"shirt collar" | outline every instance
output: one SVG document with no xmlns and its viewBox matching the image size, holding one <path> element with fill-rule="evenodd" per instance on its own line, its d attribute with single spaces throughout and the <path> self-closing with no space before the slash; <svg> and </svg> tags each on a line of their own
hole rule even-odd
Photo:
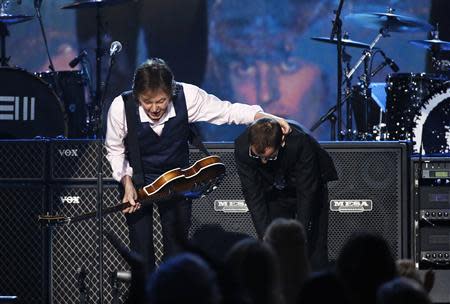
<svg viewBox="0 0 450 304">
<path fill-rule="evenodd" d="M 140 121 L 143 122 L 147 122 L 151 124 L 152 125 L 158 125 L 163 124 L 169 120 L 169 119 L 174 117 L 176 116 L 176 112 L 172 102 L 170 102 L 167 109 L 165 114 L 162 116 L 160 120 L 156 122 L 150 119 L 146 113 L 142 106 L 139 106 L 139 113 Z"/>
</svg>

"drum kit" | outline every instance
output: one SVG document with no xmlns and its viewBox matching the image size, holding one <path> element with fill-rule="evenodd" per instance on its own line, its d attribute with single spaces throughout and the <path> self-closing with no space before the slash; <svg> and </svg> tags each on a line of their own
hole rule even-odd
<svg viewBox="0 0 450 304">
<path fill-rule="evenodd" d="M 413 142 L 414 152 L 421 153 L 449 153 L 450 145 L 450 85 L 448 77 L 450 70 L 450 62 L 442 59 L 443 52 L 450 50 L 450 42 L 439 40 L 438 30 L 426 22 L 416 18 L 395 14 L 391 8 L 385 13 L 357 13 L 348 15 L 345 19 L 362 27 L 379 31 L 376 37 L 370 44 L 352 40 L 346 36 L 342 38 L 343 54 L 343 61 L 346 62 L 345 77 L 341 86 L 345 86 L 343 100 L 346 104 L 346 130 L 339 135 L 345 140 L 409 140 Z M 388 58 L 380 48 L 375 47 L 376 43 L 391 32 L 403 33 L 418 32 L 431 32 L 433 38 L 425 40 L 410 40 L 409 43 L 413 46 L 429 50 L 431 54 L 433 73 L 397 73 L 399 68 L 392 59 Z M 388 74 L 386 81 L 383 85 L 371 83 L 371 78 L 389 64 L 394 73 Z M 354 67 L 350 68 L 349 57 L 345 51 L 346 47 L 363 49 L 363 54 Z M 373 69 L 368 63 L 370 59 L 378 53 L 384 57 L 384 61 L 377 67 Z M 351 85 L 351 77 L 363 62 L 364 70 L 356 85 Z M 332 39 L 328 37 L 312 37 L 314 41 L 337 45 L 337 38 Z M 335 105 L 316 125 L 330 118 L 336 110 Z M 373 91 L 382 89 L 384 92 L 382 100 L 373 95 Z M 353 119 L 356 126 L 353 128 Z"/>
<path fill-rule="evenodd" d="M 131 0 L 86 0 L 74 2 L 60 8 L 65 9 L 80 9 L 93 8 L 97 9 L 96 84 L 95 92 L 90 86 L 90 81 L 87 68 L 83 64 L 81 70 L 63 71 L 53 71 L 50 55 L 50 72 L 30 73 L 23 68 L 9 66 L 9 58 L 6 51 L 6 39 L 9 35 L 8 26 L 32 20 L 36 17 L 40 18 L 40 7 L 41 1 L 34 1 L 37 15 L 8 14 L 7 9 L 10 4 L 10 0 L 0 0 L 0 80 L 2 84 L 0 91 L 0 139 L 18 139 L 67 137 L 75 138 L 98 137 L 97 132 L 100 126 L 101 104 L 103 93 L 101 85 L 102 56 L 106 53 L 102 51 L 100 27 L 100 9 L 104 7 L 124 3 Z M 79 56 L 70 62 L 72 69 L 84 58 Z"/>
</svg>

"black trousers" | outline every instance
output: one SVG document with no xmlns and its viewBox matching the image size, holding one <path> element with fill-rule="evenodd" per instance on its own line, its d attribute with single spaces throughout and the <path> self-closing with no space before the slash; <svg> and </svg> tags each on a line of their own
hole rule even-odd
<svg viewBox="0 0 450 304">
<path fill-rule="evenodd" d="M 179 241 L 180 239 L 187 239 L 189 230 L 191 223 L 191 219 L 192 207 L 191 200 L 185 199 L 179 200 L 165 201 L 157 204 L 159 212 L 162 229 L 163 245 L 163 260 L 182 251 Z M 145 273 L 149 273 L 153 271 L 155 267 L 155 251 L 153 239 L 153 210 L 151 205 L 139 210 L 131 214 L 126 215 L 127 224 L 129 229 L 130 248 L 141 255 L 144 259 L 145 265 Z M 152 179 L 146 176 L 146 183 L 151 183 Z M 159 176 L 151 176 L 154 179 Z"/>
<path fill-rule="evenodd" d="M 325 183 L 319 190 L 314 206 L 304 206 L 298 205 L 298 200 L 294 197 L 285 195 L 281 192 L 270 196 L 268 203 L 268 209 L 270 222 L 277 218 L 286 218 L 297 219 L 304 225 L 307 236 L 308 248 L 308 254 L 311 264 L 313 270 L 320 270 L 328 266 L 328 248 L 327 244 L 328 228 L 328 189 Z M 309 216 L 304 214 L 309 212 Z"/>
</svg>

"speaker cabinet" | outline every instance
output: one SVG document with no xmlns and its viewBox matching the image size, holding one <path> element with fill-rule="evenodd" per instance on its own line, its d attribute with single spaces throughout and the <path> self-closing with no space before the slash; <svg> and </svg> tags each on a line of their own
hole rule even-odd
<svg viewBox="0 0 450 304">
<path fill-rule="evenodd" d="M 396 258 L 408 256 L 409 222 L 408 199 L 409 147 L 406 143 L 398 142 L 322 142 L 321 144 L 329 153 L 333 159 L 339 175 L 339 181 L 329 182 L 329 223 L 328 236 L 329 260 L 335 260 L 344 244 L 351 235 L 358 232 L 368 231 L 381 234 L 389 243 L 393 253 Z M 227 231 L 245 233 L 251 236 L 257 236 L 249 213 L 242 195 L 241 187 L 234 160 L 233 146 L 231 143 L 217 144 L 211 144 L 206 145 L 211 154 L 218 154 L 226 165 L 227 175 L 220 187 L 205 197 L 194 201 L 191 235 L 204 224 L 217 224 Z M 196 149 L 191 149 L 191 163 L 204 155 Z"/>
<path fill-rule="evenodd" d="M 329 216 L 328 239 L 328 254 L 331 261 L 337 258 L 342 247 L 351 235 L 358 232 L 370 232 L 377 233 L 384 237 L 388 242 L 395 258 L 409 257 L 411 253 L 408 244 L 410 240 L 410 231 L 409 227 L 411 218 L 409 202 L 409 166 L 410 146 L 405 142 L 321 142 L 322 146 L 326 149 L 333 159 L 340 179 L 329 183 Z"/>
<path fill-rule="evenodd" d="M 0 267 L 1 271 L 0 280 L 0 292 L 4 295 L 13 295 L 17 296 L 17 303 L 23 304 L 30 303 L 45 303 L 46 298 L 44 284 L 46 280 L 46 271 L 45 257 L 47 252 L 45 228 L 43 230 L 38 222 L 38 215 L 42 213 L 44 209 L 45 197 L 46 191 L 43 185 L 20 183 L 22 184 L 4 184 L 0 186 L 0 202 L 1 206 L 0 227 L 0 242 L 1 246 L 0 255 Z"/>
<path fill-rule="evenodd" d="M 79 303 L 81 294 L 79 287 L 80 270 L 84 271 L 86 275 L 85 282 L 90 303 L 96 303 L 99 299 L 99 264 L 98 223 L 94 218 L 83 221 L 51 228 L 51 303 Z M 63 215 L 71 217 L 96 210 L 97 185 L 53 185 L 50 190 L 51 208 L 51 213 Z M 111 244 L 104 237 L 103 242 L 103 294 L 105 303 L 111 303 L 113 298 L 110 280 L 110 273 L 120 270 L 128 270 L 129 266 Z M 128 247 L 128 232 L 124 215 L 119 212 L 105 216 L 103 222 L 103 230 L 114 233 Z M 106 208 L 120 203 L 117 187 L 104 185 L 103 194 L 103 203 Z M 125 289 L 119 294 L 124 295 Z"/>
<path fill-rule="evenodd" d="M 46 141 L 40 140 L 0 140 L 0 181 L 43 181 L 46 177 L 46 167 L 47 163 L 46 152 L 47 150 Z"/>
<path fill-rule="evenodd" d="M 98 140 L 52 140 L 50 143 L 50 180 L 54 182 L 92 182 L 97 180 L 99 144 L 102 145 L 101 150 L 103 154 L 101 159 L 102 161 L 102 173 L 104 181 L 113 181 L 111 168 L 106 158 L 106 151 L 103 146 L 103 142 Z"/>
</svg>

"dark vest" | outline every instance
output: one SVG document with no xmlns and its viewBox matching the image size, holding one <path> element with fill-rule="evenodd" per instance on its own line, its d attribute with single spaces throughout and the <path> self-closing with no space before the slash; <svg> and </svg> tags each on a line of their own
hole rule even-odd
<svg viewBox="0 0 450 304">
<path fill-rule="evenodd" d="M 180 167 L 183 168 L 187 167 L 189 163 L 189 148 L 188 144 L 189 130 L 186 101 L 183 89 L 181 85 L 177 85 L 176 95 L 171 99 L 176 112 L 176 116 L 169 119 L 165 124 L 160 137 L 153 131 L 148 122 L 142 122 L 138 121 L 136 128 L 140 152 L 144 174 L 161 174 L 172 169 Z M 137 118 L 139 116 L 138 103 L 136 103 Z"/>
</svg>

